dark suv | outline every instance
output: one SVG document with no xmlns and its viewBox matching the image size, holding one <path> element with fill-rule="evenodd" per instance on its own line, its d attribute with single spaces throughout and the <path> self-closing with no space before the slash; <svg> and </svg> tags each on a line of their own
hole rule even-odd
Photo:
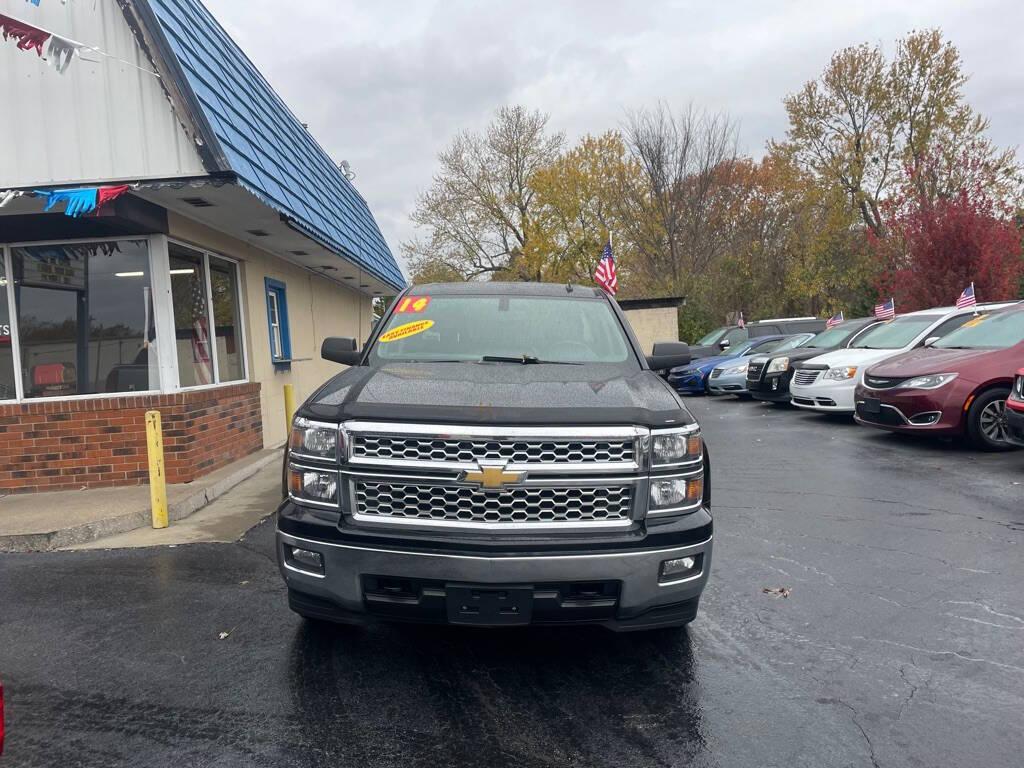
<svg viewBox="0 0 1024 768">
<path fill-rule="evenodd" d="M 873 316 L 847 320 L 819 333 L 805 344 L 784 354 L 762 355 L 753 357 L 747 367 L 747 389 L 751 396 L 758 400 L 789 403 L 790 398 L 789 384 L 794 374 L 794 363 L 813 358 L 830 351 L 848 347 L 859 335 L 881 322 Z"/>
<path fill-rule="evenodd" d="M 697 423 L 669 385 L 652 371 L 684 364 L 690 357 L 685 343 L 656 343 L 652 355 L 645 358 L 617 302 L 598 290 L 576 286 L 518 283 L 464 283 L 421 286 L 399 296 L 376 328 L 366 350 L 357 353 L 354 339 L 325 339 L 321 355 L 350 367 L 321 386 L 296 412 L 285 460 L 285 499 L 278 510 L 277 555 L 292 609 L 307 618 L 346 622 L 380 619 L 483 625 L 594 623 L 621 631 L 680 625 L 693 620 L 709 573 L 712 551 L 708 455 Z"/>
<path fill-rule="evenodd" d="M 784 336 L 807 332 L 817 333 L 825 328 L 825 320 L 813 317 L 796 317 L 792 318 L 776 318 L 749 323 L 744 326 L 725 326 L 712 330 L 689 348 L 693 358 L 711 357 L 726 352 L 733 346 L 750 338 L 773 335 Z"/>
</svg>

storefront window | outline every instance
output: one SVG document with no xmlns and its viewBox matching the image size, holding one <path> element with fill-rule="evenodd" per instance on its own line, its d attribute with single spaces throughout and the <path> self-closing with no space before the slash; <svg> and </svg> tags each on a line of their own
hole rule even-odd
<svg viewBox="0 0 1024 768">
<path fill-rule="evenodd" d="M 24 396 L 28 398 L 154 390 L 159 388 L 156 360 L 149 347 L 155 338 L 147 240 L 123 240 L 119 241 L 15 247 L 11 252 Z M 3 350 L 11 347 L 0 341 L 0 387 L 3 381 Z"/>
<path fill-rule="evenodd" d="M 8 282 L 3 249 L 0 247 L 0 400 L 15 399 L 16 395 L 11 319 L 8 301 Z"/>
<path fill-rule="evenodd" d="M 241 336 L 239 292 L 236 267 L 232 262 L 210 255 L 208 259 L 210 284 L 206 280 L 206 258 L 203 253 L 176 243 L 169 243 L 169 260 L 180 387 L 185 387 L 239 380 L 244 378 Z M 214 333 L 210 333 L 211 312 L 208 297 L 212 297 Z"/>
</svg>

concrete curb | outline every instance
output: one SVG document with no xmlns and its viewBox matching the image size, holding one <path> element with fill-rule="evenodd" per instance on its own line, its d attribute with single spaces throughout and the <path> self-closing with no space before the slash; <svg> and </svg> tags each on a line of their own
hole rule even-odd
<svg viewBox="0 0 1024 768">
<path fill-rule="evenodd" d="M 151 521 L 151 510 L 147 503 L 145 507 L 114 516 L 44 533 L 12 534 L 0 536 L 0 553 L 20 553 L 49 551 L 89 542 L 149 525 Z M 282 461 L 282 448 L 260 457 L 213 484 L 177 501 L 168 504 L 168 521 L 177 521 L 188 517 L 204 507 L 243 481 L 253 476 L 264 467 L 272 463 Z"/>
</svg>

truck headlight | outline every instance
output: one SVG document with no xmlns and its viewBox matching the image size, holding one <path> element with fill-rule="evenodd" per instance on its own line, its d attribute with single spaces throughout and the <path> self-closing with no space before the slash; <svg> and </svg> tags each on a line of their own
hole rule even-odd
<svg viewBox="0 0 1024 768">
<path fill-rule="evenodd" d="M 852 379 L 858 370 L 856 366 L 839 367 L 831 368 L 821 377 L 825 380 L 839 380 L 839 381 Z"/>
<path fill-rule="evenodd" d="M 654 512 L 675 507 L 688 506 L 695 504 L 703 498 L 703 476 L 686 478 L 682 477 L 651 478 L 650 490 L 649 511 Z"/>
<path fill-rule="evenodd" d="M 778 373 L 787 370 L 789 363 L 789 357 L 780 357 L 772 359 L 767 368 L 767 373 Z"/>
<path fill-rule="evenodd" d="M 698 460 L 703 454 L 700 432 L 680 431 L 661 433 L 654 433 L 652 442 L 653 458 L 653 464 L 659 466 L 685 463 Z"/>
<path fill-rule="evenodd" d="M 926 389 L 924 390 L 936 389 L 951 381 L 957 377 L 958 373 L 944 373 L 942 374 L 935 374 L 916 377 L 909 380 L 900 385 L 902 388 L 917 389 Z"/>
<path fill-rule="evenodd" d="M 341 443 L 339 425 L 316 422 L 300 417 L 296 417 L 293 422 L 289 443 L 289 452 L 293 455 L 324 459 L 333 461 L 337 460 Z"/>
<path fill-rule="evenodd" d="M 334 505 L 338 504 L 338 472 L 329 472 L 297 467 L 289 467 L 289 494 L 296 499 Z"/>
</svg>

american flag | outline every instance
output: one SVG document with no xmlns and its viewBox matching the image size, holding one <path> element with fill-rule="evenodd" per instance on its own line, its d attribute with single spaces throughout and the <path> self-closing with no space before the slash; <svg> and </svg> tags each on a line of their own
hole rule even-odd
<svg viewBox="0 0 1024 768">
<path fill-rule="evenodd" d="M 203 287 L 203 280 L 198 276 L 198 269 L 192 280 L 193 321 L 191 342 L 192 346 L 195 376 L 197 384 L 208 384 L 213 383 L 213 375 L 210 355 L 206 299 Z"/>
<path fill-rule="evenodd" d="M 956 302 L 956 307 L 959 308 L 974 306 L 977 304 L 973 281 L 969 286 L 963 290 Z"/>
<path fill-rule="evenodd" d="M 596 270 L 594 276 L 594 280 L 604 288 L 609 293 L 613 295 L 617 294 L 617 278 L 615 262 L 612 252 L 612 248 L 610 239 L 603 251 L 599 265 Z"/>
<path fill-rule="evenodd" d="M 738 320 L 737 324 L 740 329 L 745 328 L 745 324 L 742 311 L 739 312 Z"/>
<path fill-rule="evenodd" d="M 886 302 L 875 305 L 874 312 L 876 318 L 885 320 L 895 318 L 894 298 L 891 298 Z"/>
<path fill-rule="evenodd" d="M 843 311 L 835 315 L 828 319 L 826 323 L 826 329 L 830 329 L 844 322 Z"/>
</svg>

